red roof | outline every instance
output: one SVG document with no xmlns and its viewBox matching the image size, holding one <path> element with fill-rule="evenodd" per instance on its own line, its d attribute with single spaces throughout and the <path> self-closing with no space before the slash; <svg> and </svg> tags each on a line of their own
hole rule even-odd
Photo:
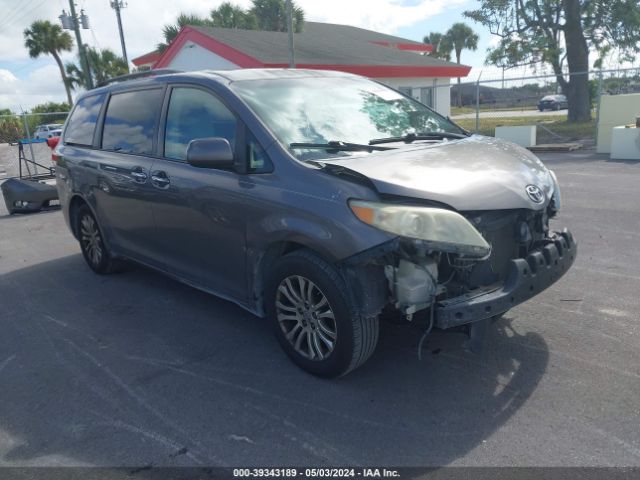
<svg viewBox="0 0 640 480">
<path fill-rule="evenodd" d="M 428 53 L 433 52 L 434 48 L 432 44 L 409 43 L 380 41 L 371 41 L 371 43 L 389 47 L 396 48 L 399 50 L 404 50 L 418 52 L 426 52 Z"/>
<path fill-rule="evenodd" d="M 466 77 L 472 68 L 425 55 L 418 54 L 432 51 L 434 46 L 355 27 L 314 22 L 306 22 L 304 32 L 295 34 L 296 66 L 302 68 L 344 71 L 374 78 L 407 77 Z M 133 60 L 136 65 L 153 63 L 152 68 L 167 68 L 188 41 L 196 44 L 231 62 L 241 68 L 288 67 L 287 33 L 282 32 L 185 26 L 162 54 L 153 52 Z"/>
<path fill-rule="evenodd" d="M 155 64 L 159 60 L 162 55 L 160 52 L 154 51 L 133 59 L 132 62 L 137 66 L 145 65 L 150 64 Z"/>
</svg>

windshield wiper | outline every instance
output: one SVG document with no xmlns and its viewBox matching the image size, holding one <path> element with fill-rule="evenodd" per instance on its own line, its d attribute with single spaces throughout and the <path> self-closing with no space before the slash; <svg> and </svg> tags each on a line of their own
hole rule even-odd
<svg viewBox="0 0 640 480">
<path fill-rule="evenodd" d="M 402 136 L 390 137 L 374 139 L 369 142 L 370 145 L 375 145 L 385 143 L 392 143 L 399 142 L 410 143 L 414 141 L 425 140 L 457 139 L 467 138 L 467 135 L 461 133 L 443 132 L 438 132 L 434 131 L 432 132 L 410 133 L 406 135 Z"/>
<path fill-rule="evenodd" d="M 328 152 L 349 151 L 368 151 L 368 152 L 393 149 L 390 147 L 378 147 L 371 144 L 368 145 L 344 142 L 340 141 L 330 141 L 326 143 L 292 143 L 288 146 L 293 149 L 318 149 L 327 150 Z"/>
</svg>

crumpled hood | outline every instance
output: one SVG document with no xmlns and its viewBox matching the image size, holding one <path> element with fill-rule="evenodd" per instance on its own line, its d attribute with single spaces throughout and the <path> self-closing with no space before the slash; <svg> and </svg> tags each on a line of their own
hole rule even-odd
<svg viewBox="0 0 640 480">
<path fill-rule="evenodd" d="M 554 183 L 548 170 L 537 157 L 527 150 L 512 143 L 491 137 L 475 135 L 465 139 L 425 145 L 417 143 L 399 149 L 373 153 L 369 155 L 322 161 L 353 170 L 368 177 L 381 193 L 425 199 L 445 203 L 460 211 L 508 209 L 542 209 L 547 205 L 553 193 Z M 545 192 L 545 201 L 538 205 L 530 199 L 526 190 L 527 185 L 536 185 Z"/>
</svg>

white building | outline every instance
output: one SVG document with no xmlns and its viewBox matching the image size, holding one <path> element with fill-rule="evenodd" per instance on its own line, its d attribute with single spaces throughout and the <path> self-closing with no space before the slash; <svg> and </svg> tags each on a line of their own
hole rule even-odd
<svg viewBox="0 0 640 480">
<path fill-rule="evenodd" d="M 305 21 L 303 32 L 294 34 L 295 62 L 297 68 L 335 70 L 359 74 L 379 81 L 411 95 L 444 115 L 450 115 L 450 78 L 467 76 L 471 68 L 428 56 L 433 46 L 422 43 L 350 26 Z M 288 44 L 287 33 L 268 31 L 186 26 L 162 54 L 153 52 L 134 59 L 133 63 L 140 68 L 168 68 L 187 71 L 207 69 L 220 70 L 242 68 L 288 67 Z"/>
</svg>

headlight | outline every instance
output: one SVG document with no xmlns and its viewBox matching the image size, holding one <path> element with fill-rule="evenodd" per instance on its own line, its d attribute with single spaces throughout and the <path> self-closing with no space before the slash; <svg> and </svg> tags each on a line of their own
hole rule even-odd
<svg viewBox="0 0 640 480">
<path fill-rule="evenodd" d="M 551 176 L 553 181 L 553 192 L 551 200 L 552 200 L 554 212 L 560 210 L 562 202 L 559 184 L 556 175 L 552 170 L 548 170 Z"/>
<path fill-rule="evenodd" d="M 405 237 L 422 240 L 427 243 L 430 249 L 452 253 L 456 253 L 471 257 L 487 257 L 491 251 L 491 247 L 470 222 L 461 215 L 453 211 L 439 208 L 397 205 L 356 200 L 350 200 L 349 205 L 354 214 L 363 222 L 390 233 Z"/>
</svg>

